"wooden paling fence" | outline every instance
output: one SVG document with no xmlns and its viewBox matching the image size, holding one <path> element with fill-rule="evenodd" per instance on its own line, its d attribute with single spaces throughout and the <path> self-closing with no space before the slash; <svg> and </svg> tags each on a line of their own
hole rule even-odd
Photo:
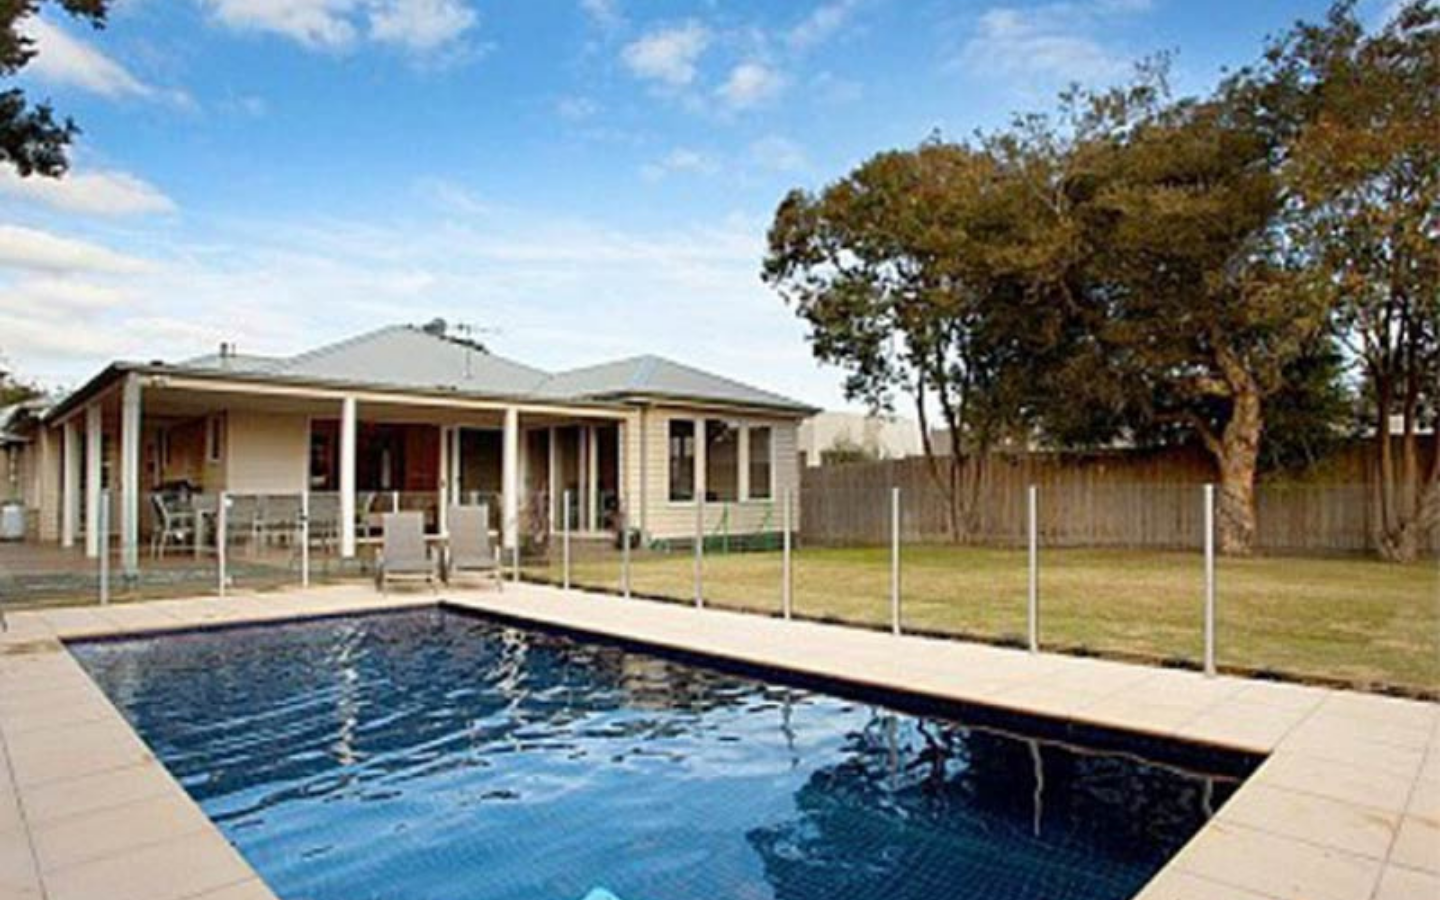
<svg viewBox="0 0 1440 900">
<path fill-rule="evenodd" d="M 1019 546 L 1025 543 L 1028 486 L 1039 488 L 1039 535 L 1046 546 L 1162 548 L 1198 548 L 1203 530 L 1202 485 L 1214 478 L 1212 463 L 1201 450 L 1178 449 L 1152 452 L 1113 451 L 1088 454 L 1003 454 L 992 458 L 981 473 L 966 543 Z M 902 489 L 901 537 L 906 542 L 942 542 L 949 539 L 947 505 L 923 458 L 805 468 L 801 491 L 801 539 L 816 545 L 883 544 L 890 539 L 889 489 Z M 1347 448 L 1325 474 L 1301 481 L 1263 481 L 1257 490 L 1257 544 L 1259 551 L 1328 554 L 1362 553 L 1372 549 L 1372 488 L 1366 481 L 1368 447 Z M 1432 549 L 1440 554 L 1440 533 L 1432 536 Z"/>
</svg>

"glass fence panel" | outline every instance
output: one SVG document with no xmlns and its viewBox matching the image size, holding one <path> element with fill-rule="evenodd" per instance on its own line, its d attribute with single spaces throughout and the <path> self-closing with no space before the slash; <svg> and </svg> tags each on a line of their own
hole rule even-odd
<svg viewBox="0 0 1440 900">
<path fill-rule="evenodd" d="M 823 492 L 800 493 L 799 533 L 792 559 L 793 609 L 797 617 L 876 627 L 891 627 L 891 562 L 890 493 L 888 489 L 834 489 Z M 822 532 L 810 527 L 819 520 L 828 524 Z"/>
<path fill-rule="evenodd" d="M 782 508 L 770 499 L 740 502 L 707 503 L 702 565 L 703 587 L 706 604 L 713 607 L 775 615 L 781 613 L 782 569 Z"/>
<path fill-rule="evenodd" d="M 1428 536 L 1413 532 L 1414 543 L 1407 546 L 1404 524 L 1418 507 L 1419 492 L 1395 491 L 1388 551 L 1373 550 L 1387 541 L 1377 531 L 1380 498 L 1366 485 L 1261 484 L 1256 494 L 1256 542 L 1246 553 L 1221 553 L 1217 563 L 1217 655 L 1220 667 L 1246 674 L 1278 675 L 1364 687 L 1440 691 L 1440 530 Z"/>
<path fill-rule="evenodd" d="M 1203 486 L 1198 484 L 1119 483 L 1086 486 L 1082 492 L 1039 489 L 1040 525 L 1039 578 L 1041 648 L 1196 667 L 1202 663 L 1204 617 Z"/>
</svg>

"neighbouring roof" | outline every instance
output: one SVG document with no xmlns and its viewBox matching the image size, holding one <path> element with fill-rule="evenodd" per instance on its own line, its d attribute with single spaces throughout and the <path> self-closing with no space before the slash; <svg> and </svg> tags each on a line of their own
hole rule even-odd
<svg viewBox="0 0 1440 900">
<path fill-rule="evenodd" d="M 28 443 L 32 438 L 33 423 L 42 417 L 53 401 L 48 398 L 41 397 L 0 407 L 0 444 Z"/>
<path fill-rule="evenodd" d="M 230 372 L 237 378 L 277 379 L 310 383 L 329 383 L 415 391 L 446 391 L 479 396 L 538 401 L 603 402 L 669 401 L 760 408 L 802 416 L 816 411 L 808 405 L 744 383 L 655 356 L 644 356 L 554 373 L 516 362 L 468 343 L 408 325 L 383 327 L 288 358 L 230 353 L 203 355 L 176 363 L 134 368 L 119 363 L 111 369 L 140 368 L 211 375 Z"/>
</svg>

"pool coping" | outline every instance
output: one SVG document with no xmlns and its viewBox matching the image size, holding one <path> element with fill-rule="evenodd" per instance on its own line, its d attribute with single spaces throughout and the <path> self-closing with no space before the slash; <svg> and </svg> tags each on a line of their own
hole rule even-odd
<svg viewBox="0 0 1440 900">
<path fill-rule="evenodd" d="M 905 636 L 642 600 L 628 600 L 522 583 L 494 590 L 378 595 L 367 586 L 345 585 L 274 594 L 170 600 L 103 607 L 72 607 L 11 613 L 0 637 L 0 899 L 86 900 L 274 900 L 274 895 L 155 758 L 65 648 L 64 641 L 263 623 L 433 605 L 437 602 L 494 617 L 834 682 L 1250 753 L 1267 757 L 1219 813 L 1165 866 L 1135 900 L 1398 900 L 1440 897 L 1440 703 L 1143 666 L 925 637 Z"/>
</svg>

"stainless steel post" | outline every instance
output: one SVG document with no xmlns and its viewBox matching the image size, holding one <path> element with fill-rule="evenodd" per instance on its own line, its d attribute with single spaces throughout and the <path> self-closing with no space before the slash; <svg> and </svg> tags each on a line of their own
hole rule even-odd
<svg viewBox="0 0 1440 900">
<path fill-rule="evenodd" d="M 109 575 L 109 554 L 110 550 L 109 531 L 111 497 L 109 492 L 102 490 L 99 495 L 97 522 L 93 524 L 97 531 L 99 552 L 98 556 L 99 604 L 108 605 L 110 596 Z"/>
<path fill-rule="evenodd" d="M 696 496 L 696 513 L 694 543 L 694 569 L 693 573 L 694 589 L 694 604 L 697 609 L 704 609 L 703 584 L 704 500 L 703 496 Z"/>
<path fill-rule="evenodd" d="M 892 632 L 896 635 L 901 635 L 900 561 L 901 489 L 893 486 L 891 494 L 891 569 L 890 588 L 891 620 Z"/>
<path fill-rule="evenodd" d="M 1215 488 L 1213 484 L 1206 484 L 1203 489 L 1204 505 L 1205 602 L 1204 619 L 1204 671 L 1207 676 L 1214 677 L 1217 671 L 1216 660 L 1216 570 L 1215 547 Z"/>
<path fill-rule="evenodd" d="M 1028 646 L 1032 653 L 1039 651 L 1039 593 L 1038 488 L 1033 484 L 1028 487 L 1028 567 L 1029 571 L 1028 586 Z"/>
<path fill-rule="evenodd" d="M 301 493 L 300 502 L 299 529 L 301 575 L 302 587 L 309 588 L 311 579 L 310 566 L 310 492 L 304 489 Z"/>
<path fill-rule="evenodd" d="M 793 608 L 792 529 L 792 508 L 793 488 L 787 488 L 784 494 L 782 508 L 782 613 L 784 618 L 788 620 L 792 618 Z"/>
<path fill-rule="evenodd" d="M 621 590 L 623 598 L 630 599 L 631 595 L 631 538 L 627 509 L 622 505 L 618 512 L 618 516 L 620 527 L 621 549 Z"/>
<path fill-rule="evenodd" d="M 568 489 L 563 492 L 562 501 L 562 588 L 569 590 L 571 583 L 571 547 L 570 543 L 571 519 L 571 493 Z"/>
<path fill-rule="evenodd" d="M 222 599 L 226 596 L 228 584 L 227 559 L 228 555 L 227 547 L 228 543 L 228 509 L 230 505 L 229 492 L 221 491 L 218 497 L 217 513 L 216 544 L 218 583 L 218 594 Z"/>
</svg>

